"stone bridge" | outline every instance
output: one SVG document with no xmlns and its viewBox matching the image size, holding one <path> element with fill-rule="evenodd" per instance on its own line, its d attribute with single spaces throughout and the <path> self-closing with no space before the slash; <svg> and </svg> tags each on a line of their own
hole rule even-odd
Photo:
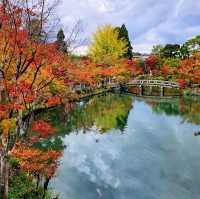
<svg viewBox="0 0 200 199">
<path fill-rule="evenodd" d="M 180 85 L 178 83 L 169 81 L 155 80 L 137 80 L 135 79 L 128 82 L 119 84 L 120 83 L 115 83 L 111 81 L 107 82 L 106 84 L 108 89 L 115 90 L 121 90 L 128 91 L 129 87 L 134 86 L 140 87 L 139 88 L 139 95 L 142 96 L 144 92 L 144 88 L 145 86 L 154 87 L 160 87 L 160 96 L 164 96 L 164 89 L 166 88 L 170 88 L 181 89 Z M 77 84 L 72 90 L 76 91 L 80 91 L 84 89 L 88 88 L 87 85 L 83 84 Z M 99 88 L 103 85 L 100 83 L 99 83 L 97 84 L 97 88 Z"/>
<path fill-rule="evenodd" d="M 164 89 L 166 88 L 170 88 L 181 89 L 180 85 L 178 83 L 169 81 L 155 80 L 132 80 L 128 82 L 117 86 L 118 85 L 113 85 L 113 88 L 117 89 L 117 88 L 119 89 L 120 87 L 124 89 L 124 90 L 128 90 L 129 87 L 134 86 L 138 86 L 139 88 L 139 95 L 142 96 L 144 92 L 144 88 L 145 86 L 152 87 L 160 87 L 160 95 L 161 97 L 164 96 Z"/>
</svg>

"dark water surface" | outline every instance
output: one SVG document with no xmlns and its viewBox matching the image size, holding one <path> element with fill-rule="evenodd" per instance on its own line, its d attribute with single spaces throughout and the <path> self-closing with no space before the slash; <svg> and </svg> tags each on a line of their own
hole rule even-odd
<svg viewBox="0 0 200 199">
<path fill-rule="evenodd" d="M 90 100 L 79 103 L 70 111 L 66 111 L 62 108 L 53 109 L 44 115 L 58 128 L 58 135 L 45 144 L 50 144 L 56 148 L 66 146 L 63 155 L 57 177 L 51 181 L 51 185 L 60 195 L 61 199 L 154 199 L 200 199 L 200 137 L 195 137 L 194 132 L 200 131 L 200 99 L 191 100 L 177 99 L 159 99 L 137 98 L 125 95 L 109 94 L 104 96 L 91 98 Z"/>
</svg>

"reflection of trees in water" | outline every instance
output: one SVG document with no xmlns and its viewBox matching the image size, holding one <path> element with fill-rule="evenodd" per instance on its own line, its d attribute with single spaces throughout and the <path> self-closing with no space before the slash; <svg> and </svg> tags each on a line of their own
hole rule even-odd
<svg viewBox="0 0 200 199">
<path fill-rule="evenodd" d="M 191 123 L 199 125 L 200 123 L 200 99 L 198 98 L 193 98 L 189 99 L 179 98 L 180 99 L 162 100 L 153 100 L 147 99 L 149 100 L 145 100 L 147 104 L 149 104 L 152 108 L 153 111 L 158 114 L 165 113 L 166 115 L 181 116 L 185 122 L 186 121 L 187 121 Z"/>
<path fill-rule="evenodd" d="M 75 104 L 72 109 L 65 109 L 62 107 L 57 107 L 41 114 L 36 117 L 45 119 L 49 121 L 57 130 L 57 135 L 55 135 L 51 138 L 41 143 L 40 147 L 45 146 L 55 149 L 64 147 L 61 137 L 72 132 L 77 132 L 77 134 L 81 130 L 85 133 L 89 131 L 92 127 L 96 127 L 101 133 L 105 133 L 112 129 L 117 129 L 123 132 L 126 126 L 129 112 L 132 107 L 132 97 L 127 95 L 107 94 L 103 96 L 97 96 L 81 102 Z M 147 104 L 151 106 L 153 111 L 157 114 L 164 113 L 169 116 L 181 116 L 183 119 L 183 121 L 187 121 L 196 124 L 200 124 L 200 99 L 191 99 L 177 98 L 175 99 L 143 99 Z"/>
<path fill-rule="evenodd" d="M 123 132 L 126 126 L 128 118 L 128 115 L 124 116 L 125 115 L 119 115 L 119 117 L 118 115 L 116 119 L 117 125 L 117 129 L 119 129 Z"/>
<path fill-rule="evenodd" d="M 79 130 L 83 130 L 85 132 L 95 126 L 98 129 L 103 133 L 108 131 L 112 129 L 118 129 L 121 131 L 123 131 L 126 125 L 129 112 L 132 107 L 132 97 L 123 95 L 107 94 L 103 96 L 97 96 L 81 102 L 76 104 L 73 109 L 64 110 L 64 107 L 59 107 L 49 110 L 46 112 L 39 115 L 38 117 L 48 120 L 58 131 L 58 137 L 67 134 L 71 132 L 79 132 Z M 55 139 L 55 134 L 54 137 Z M 51 145 L 51 141 L 50 142 Z"/>
<path fill-rule="evenodd" d="M 168 103 L 170 102 L 159 102 L 154 105 L 156 106 L 153 106 L 153 111 L 159 114 L 159 113 L 163 113 L 163 112 L 167 115 L 180 115 L 180 111 L 179 108 L 178 103 L 174 102 Z"/>
</svg>

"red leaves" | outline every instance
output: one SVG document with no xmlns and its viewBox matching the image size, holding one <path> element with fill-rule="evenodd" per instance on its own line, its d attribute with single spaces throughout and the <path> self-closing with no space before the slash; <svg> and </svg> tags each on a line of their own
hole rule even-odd
<svg viewBox="0 0 200 199">
<path fill-rule="evenodd" d="M 153 55 L 151 57 L 150 55 L 147 59 L 146 57 L 145 63 L 146 61 L 146 66 L 151 70 L 155 69 L 157 64 L 159 60 L 159 58 L 157 56 Z"/>
<path fill-rule="evenodd" d="M 34 136 L 30 138 L 31 143 L 34 143 L 32 144 L 39 142 L 40 140 L 41 139 L 37 136 Z"/>
<path fill-rule="evenodd" d="M 50 107 L 58 105 L 62 103 L 62 101 L 61 97 L 57 96 L 52 96 L 54 97 L 50 97 L 47 102 L 48 107 Z"/>
<path fill-rule="evenodd" d="M 134 60 L 124 60 L 121 66 L 122 70 L 123 68 L 124 73 L 130 73 L 131 76 L 135 76 L 143 73 L 143 71 L 142 67 L 140 67 L 138 60 L 132 59 Z"/>
<path fill-rule="evenodd" d="M 25 144 L 21 142 L 17 143 L 11 152 L 11 154 L 10 155 L 18 160 L 19 165 L 24 171 L 29 173 L 32 174 L 40 174 L 47 177 L 53 177 L 59 164 L 59 159 L 62 154 L 60 151 L 51 150 L 45 151 L 41 151 L 41 150 L 29 147 Z"/>
<path fill-rule="evenodd" d="M 20 110 L 24 110 L 25 107 L 22 105 L 15 103 L 9 103 L 5 104 L 0 104 L 0 119 L 6 117 L 6 116 L 9 112 L 10 110 L 14 110 L 16 111 Z"/>
<path fill-rule="evenodd" d="M 25 81 L 21 81 L 17 83 L 18 84 L 14 83 L 10 84 L 7 89 L 8 89 L 9 95 L 9 96 L 17 99 L 18 104 L 20 103 L 22 104 L 27 103 L 31 103 L 35 100 L 36 96 L 36 94 L 34 90 L 32 89 L 30 84 Z M 14 101 L 13 103 L 15 103 Z"/>
<path fill-rule="evenodd" d="M 185 79 L 181 78 L 180 78 L 176 80 L 179 84 L 179 85 L 181 88 L 185 88 L 187 84 L 187 81 Z"/>
<path fill-rule="evenodd" d="M 138 61 L 134 59 L 132 60 L 124 60 L 123 63 L 124 64 L 130 67 L 138 67 L 139 65 Z"/>
<path fill-rule="evenodd" d="M 6 117 L 8 109 L 8 106 L 3 104 L 0 104 L 0 119 L 2 119 Z"/>
<path fill-rule="evenodd" d="M 55 131 L 55 129 L 48 123 L 44 121 L 40 120 L 35 122 L 34 122 L 32 127 L 32 131 L 33 131 L 39 134 L 40 137 L 45 138 L 54 133 Z"/>
<path fill-rule="evenodd" d="M 26 108 L 24 106 L 19 104 L 13 103 L 14 104 L 9 104 L 9 108 L 12 110 L 23 110 Z"/>
<path fill-rule="evenodd" d="M 21 46 L 22 45 L 26 44 L 26 43 L 28 40 L 28 34 L 27 30 L 23 29 L 21 30 L 19 30 L 18 34 L 16 36 L 16 40 L 17 44 Z"/>
<path fill-rule="evenodd" d="M 177 68 L 174 68 L 170 67 L 166 65 L 161 68 L 161 72 L 165 75 L 168 75 L 173 74 L 176 69 Z"/>
<path fill-rule="evenodd" d="M 196 84 L 200 84 L 200 56 L 199 58 L 198 54 L 193 55 L 195 56 L 189 58 L 189 59 L 184 60 L 181 62 L 181 66 L 178 69 L 178 73 L 186 79 L 191 81 L 191 82 Z"/>
</svg>

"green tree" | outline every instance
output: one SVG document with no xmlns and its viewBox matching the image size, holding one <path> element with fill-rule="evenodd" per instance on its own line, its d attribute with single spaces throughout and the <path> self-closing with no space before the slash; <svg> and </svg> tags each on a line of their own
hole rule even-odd
<svg viewBox="0 0 200 199">
<path fill-rule="evenodd" d="M 91 44 L 89 48 L 89 56 L 94 60 L 98 62 L 109 64 L 113 64 L 127 52 L 127 42 L 121 39 L 119 39 L 119 33 L 115 28 L 110 25 L 105 25 L 105 26 L 98 28 L 98 30 L 93 34 L 93 38 Z"/>
<path fill-rule="evenodd" d="M 179 67 L 180 65 L 180 59 L 178 58 L 171 57 L 167 58 L 164 58 L 163 61 L 163 65 L 166 65 L 170 67 Z"/>
<path fill-rule="evenodd" d="M 65 35 L 63 29 L 60 29 L 57 34 L 57 40 L 58 50 L 67 54 L 68 54 L 68 48 L 66 43 L 64 39 L 65 39 Z"/>
<path fill-rule="evenodd" d="M 152 53 L 150 54 L 157 55 L 158 55 L 160 58 L 163 47 L 162 45 L 158 44 L 159 45 L 154 45 L 152 49 Z"/>
<path fill-rule="evenodd" d="M 178 57 L 180 56 L 180 45 L 178 44 L 167 44 L 161 51 L 162 58 L 163 57 L 168 57 L 166 58 L 172 57 L 170 58 L 175 57 L 173 58 Z"/>
<path fill-rule="evenodd" d="M 185 59 L 185 58 L 189 58 L 190 53 L 188 45 L 184 44 L 180 47 L 180 58 Z"/>
<path fill-rule="evenodd" d="M 200 35 L 197 35 L 197 36 L 193 38 L 188 40 L 186 43 L 186 44 L 190 50 L 192 52 L 200 50 Z"/>
<path fill-rule="evenodd" d="M 128 31 L 124 23 L 121 27 L 117 27 L 116 30 L 119 32 L 118 39 L 121 39 L 127 42 L 127 50 L 123 55 L 123 57 L 130 59 L 132 59 L 133 55 L 132 49 L 133 50 L 129 37 Z"/>
</svg>

